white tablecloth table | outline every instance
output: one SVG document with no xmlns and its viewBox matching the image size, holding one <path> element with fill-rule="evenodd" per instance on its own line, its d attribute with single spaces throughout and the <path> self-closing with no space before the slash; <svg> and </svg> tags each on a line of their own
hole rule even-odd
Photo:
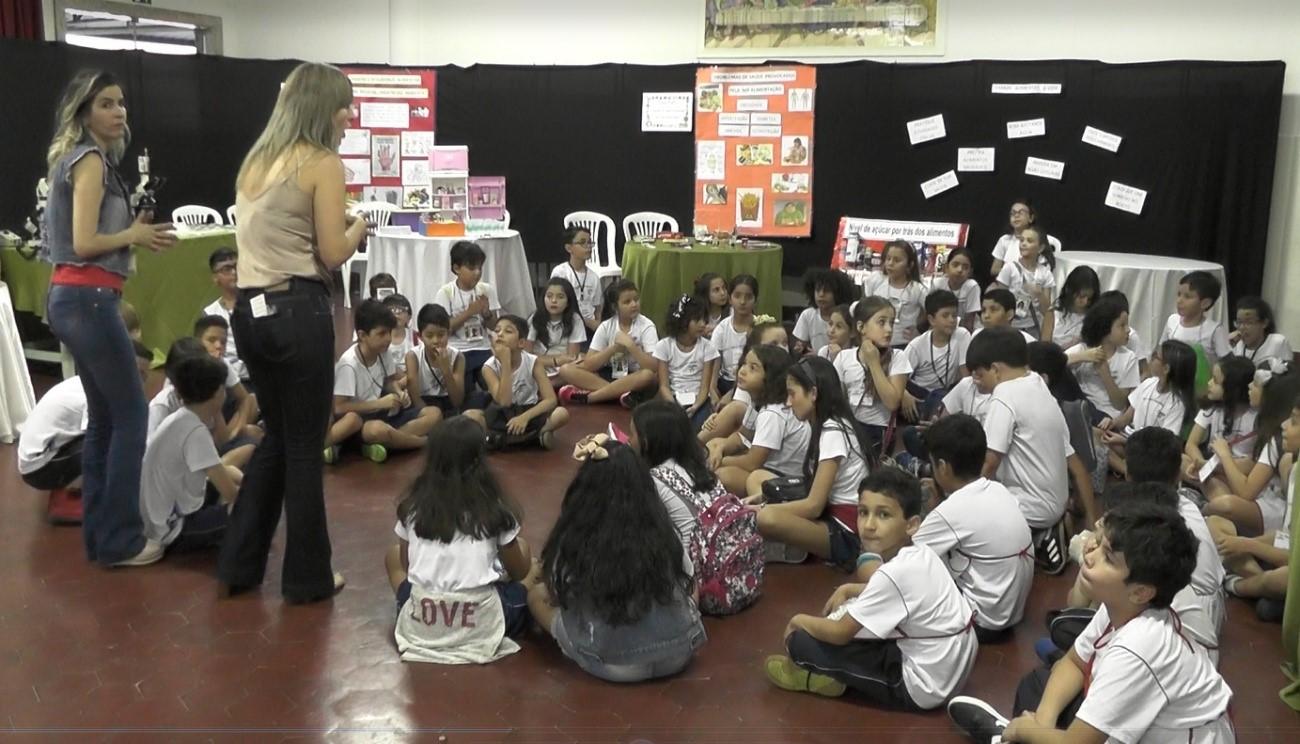
<svg viewBox="0 0 1300 744">
<path fill-rule="evenodd" d="M 13 306 L 11 301 L 8 285 L 0 280 L 0 443 L 11 443 L 16 440 L 20 429 L 35 405 L 34 391 L 26 365 L 23 346 L 17 329 Z"/>
<path fill-rule="evenodd" d="M 494 286 L 504 310 L 528 319 L 537 307 L 523 243 L 517 230 L 507 230 L 472 238 L 425 237 L 413 233 L 409 236 L 375 235 L 368 239 L 369 276 L 387 272 L 395 277 L 399 290 L 411 303 L 415 315 L 424 304 L 432 303 L 438 288 L 455 279 L 451 270 L 449 251 L 457 240 L 472 239 L 482 248 L 486 256 L 482 280 Z"/>
<path fill-rule="evenodd" d="M 1175 312 L 1179 280 L 1187 273 L 1196 270 L 1209 271 L 1225 286 L 1219 299 L 1206 315 L 1211 319 L 1225 325 L 1229 303 L 1223 266 L 1216 263 L 1182 258 L 1093 251 L 1066 251 L 1058 253 L 1055 272 L 1058 292 L 1068 274 L 1076 267 L 1087 265 L 1097 271 L 1102 291 L 1119 290 L 1124 292 L 1130 303 L 1130 327 L 1139 333 L 1145 346 L 1152 348 L 1158 341 L 1168 317 Z"/>
</svg>

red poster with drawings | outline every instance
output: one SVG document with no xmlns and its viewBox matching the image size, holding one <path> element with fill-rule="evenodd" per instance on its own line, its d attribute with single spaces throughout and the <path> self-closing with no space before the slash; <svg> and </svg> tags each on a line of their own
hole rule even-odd
<svg viewBox="0 0 1300 744">
<path fill-rule="evenodd" d="M 352 117 L 339 150 L 344 165 L 347 188 L 353 197 L 363 201 L 381 201 L 407 208 L 428 208 L 430 201 L 430 186 L 428 156 L 435 139 L 436 74 L 434 70 L 421 68 L 343 67 L 353 86 Z"/>
<path fill-rule="evenodd" d="M 761 67 L 710 67 L 697 70 L 696 101 L 696 176 L 694 184 L 695 225 L 697 230 L 735 232 L 741 235 L 807 237 L 811 232 L 814 104 L 817 70 L 811 66 L 765 66 Z"/>
</svg>

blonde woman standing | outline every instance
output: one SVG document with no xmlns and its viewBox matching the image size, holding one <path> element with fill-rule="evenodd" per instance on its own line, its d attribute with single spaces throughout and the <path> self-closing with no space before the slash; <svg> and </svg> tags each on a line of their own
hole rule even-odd
<svg viewBox="0 0 1300 744">
<path fill-rule="evenodd" d="M 163 556 L 163 545 L 145 538 L 139 511 L 141 465 L 146 445 L 147 406 L 132 344 L 119 312 L 122 287 L 134 268 L 131 246 L 142 246 L 154 251 L 165 250 L 177 240 L 170 224 L 150 224 L 151 212 L 132 217 L 128 188 L 117 169 L 129 139 L 124 92 L 111 74 L 93 69 L 78 72 L 65 88 L 56 116 L 56 132 L 47 154 L 49 190 L 42 257 L 53 265 L 46 315 L 52 330 L 73 355 L 87 397 L 88 425 L 83 447 L 83 536 L 88 558 L 104 566 L 139 566 L 154 563 Z"/>
<path fill-rule="evenodd" d="M 335 67 L 305 62 L 286 79 L 266 127 L 245 158 L 236 181 L 236 219 L 240 261 L 237 301 L 232 313 L 232 327 L 239 340 L 239 352 L 250 373 L 266 423 L 266 435 L 246 469 L 219 559 L 218 573 L 223 595 L 233 594 L 261 585 L 271 542 L 283 508 L 287 524 L 281 591 L 287 602 L 300 603 L 330 598 L 343 587 L 343 577 L 332 571 L 322 485 L 324 439 L 331 415 L 334 343 L 330 273 L 354 253 L 367 230 L 367 224 L 346 214 L 344 172 L 337 150 L 350 116 L 352 89 L 347 77 Z"/>
</svg>

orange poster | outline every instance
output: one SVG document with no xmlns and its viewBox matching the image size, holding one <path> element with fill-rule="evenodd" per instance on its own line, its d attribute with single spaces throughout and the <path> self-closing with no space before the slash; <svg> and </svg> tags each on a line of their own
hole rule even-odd
<svg viewBox="0 0 1300 744">
<path fill-rule="evenodd" d="M 816 70 L 813 66 L 766 66 L 758 67 L 710 67 L 697 70 L 695 130 L 696 134 L 695 225 L 697 230 L 735 232 L 742 235 L 808 237 L 811 230 L 814 109 Z"/>
</svg>

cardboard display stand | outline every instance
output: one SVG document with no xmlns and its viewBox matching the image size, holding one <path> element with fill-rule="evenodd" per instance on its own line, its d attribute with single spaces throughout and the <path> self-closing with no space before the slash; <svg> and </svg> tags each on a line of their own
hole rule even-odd
<svg viewBox="0 0 1300 744">
<path fill-rule="evenodd" d="M 344 163 L 347 187 L 351 197 L 364 201 L 386 201 L 400 208 L 409 200 L 426 201 L 429 193 L 428 161 L 435 137 L 436 72 L 432 69 L 414 68 L 406 69 L 359 67 L 343 67 L 353 86 L 353 112 L 339 153 Z"/>
<path fill-rule="evenodd" d="M 901 221 L 847 217 L 841 217 L 832 256 L 831 267 L 844 270 L 860 285 L 867 274 L 881 271 L 886 243 L 898 240 L 906 241 L 916 249 L 920 271 L 923 279 L 942 274 L 950 251 L 966 245 L 969 228 L 969 224 Z"/>
</svg>

